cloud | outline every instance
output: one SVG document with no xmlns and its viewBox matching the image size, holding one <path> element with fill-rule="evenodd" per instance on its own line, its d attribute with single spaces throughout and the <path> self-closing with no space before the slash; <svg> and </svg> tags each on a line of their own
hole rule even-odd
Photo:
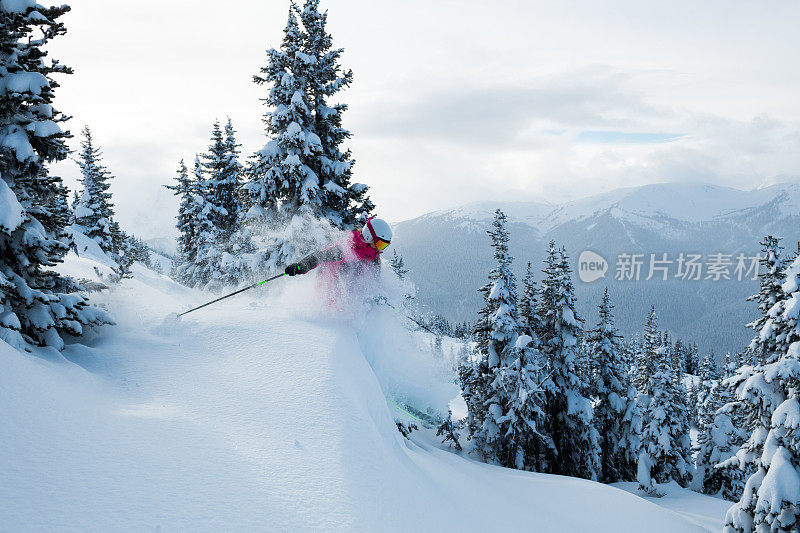
<svg viewBox="0 0 800 533">
<path fill-rule="evenodd" d="M 604 131 L 591 130 L 579 132 L 575 139 L 576 142 L 619 144 L 652 144 L 672 142 L 679 139 L 683 135 L 674 133 L 632 133 L 617 131 Z"/>
<path fill-rule="evenodd" d="M 533 146 L 551 143 L 552 132 L 604 128 L 616 130 L 639 129 L 651 123 L 662 123 L 673 117 L 671 111 L 648 102 L 643 94 L 628 86 L 632 75 L 607 66 L 599 65 L 555 75 L 511 84 L 503 83 L 476 88 L 454 86 L 445 91 L 434 92 L 403 101 L 384 102 L 365 112 L 364 117 L 381 117 L 360 123 L 359 131 L 363 135 L 379 138 L 433 138 L 454 143 L 462 142 L 498 146 Z"/>
</svg>

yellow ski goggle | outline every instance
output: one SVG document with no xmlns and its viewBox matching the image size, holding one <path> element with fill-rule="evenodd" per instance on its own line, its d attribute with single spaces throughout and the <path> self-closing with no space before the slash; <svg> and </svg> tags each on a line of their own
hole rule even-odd
<svg viewBox="0 0 800 533">
<path fill-rule="evenodd" d="M 389 246 L 390 242 L 382 239 L 377 236 L 372 226 L 371 221 L 373 217 L 371 217 L 366 221 L 366 226 L 370 233 L 373 242 L 377 250 L 381 252 Z"/>
</svg>

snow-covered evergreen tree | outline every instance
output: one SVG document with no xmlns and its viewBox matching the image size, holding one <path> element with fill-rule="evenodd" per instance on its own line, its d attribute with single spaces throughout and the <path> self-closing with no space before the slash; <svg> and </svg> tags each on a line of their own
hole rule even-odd
<svg viewBox="0 0 800 533">
<path fill-rule="evenodd" d="M 52 39 L 65 33 L 65 26 L 58 19 L 69 10 L 68 6 L 47 7 L 30 2 L 2 2 L 0 8 L 0 83 L 0 197 L 0 339 L 22 350 L 32 345 L 63 348 L 63 334 L 80 336 L 85 327 L 110 323 L 110 318 L 100 310 L 89 306 L 86 298 L 77 292 L 82 289 L 76 282 L 49 269 L 61 262 L 73 243 L 66 229 L 66 192 L 59 177 L 50 175 L 44 165 L 65 159 L 68 151 L 64 141 L 69 135 L 58 126 L 66 117 L 53 107 L 54 90 L 57 86 L 51 75 L 72 72 L 55 60 L 47 61 L 45 48 Z"/>
<path fill-rule="evenodd" d="M 750 436 L 737 453 L 736 459 L 740 468 L 749 476 L 739 502 L 727 512 L 725 532 L 776 531 L 784 532 L 797 531 L 800 526 L 800 408 L 797 395 L 800 390 L 800 328 L 798 321 L 800 310 L 800 259 L 795 259 L 785 272 L 779 294 L 775 295 L 775 304 L 768 310 L 756 341 L 762 348 L 763 363 L 754 367 L 745 365 L 725 383 L 736 387 L 738 401 L 736 407 L 745 417 Z"/>
<path fill-rule="evenodd" d="M 134 261 L 139 262 L 148 267 L 152 267 L 151 260 L 150 250 L 145 242 L 133 235 L 131 235 L 128 240 L 131 252 L 131 259 Z"/>
<path fill-rule="evenodd" d="M 268 66 L 261 68 L 261 74 L 253 77 L 256 84 L 270 84 L 270 90 L 265 102 L 270 109 L 264 117 L 270 141 L 256 154 L 250 170 L 251 178 L 246 187 L 252 199 L 252 206 L 248 215 L 254 222 L 271 225 L 282 224 L 295 215 L 319 216 L 324 200 L 319 178 L 314 169 L 318 166 L 316 160 L 322 152 L 322 144 L 314 129 L 313 105 L 308 90 L 314 58 L 305 53 L 304 40 L 297 21 L 297 6 L 292 2 L 280 49 L 269 49 L 268 54 Z"/>
<path fill-rule="evenodd" d="M 499 461 L 501 450 L 499 420 L 503 415 L 503 392 L 500 381 L 496 379 L 497 370 L 509 360 L 518 336 L 516 280 L 511 270 L 512 259 L 508 247 L 509 236 L 506 227 L 506 217 L 498 208 L 493 223 L 493 228 L 490 232 L 496 265 L 489 274 L 489 282 L 479 290 L 484 296 L 484 306 L 480 311 L 475 331 L 476 347 L 478 353 L 477 378 L 481 382 L 482 396 L 476 400 L 481 404 L 476 411 L 477 418 L 474 424 L 474 448 L 490 461 Z"/>
<path fill-rule="evenodd" d="M 250 278 L 250 263 L 249 256 L 254 250 L 248 229 L 241 226 L 239 196 L 241 166 L 238 161 L 238 146 L 233 128 L 229 119 L 224 134 L 218 122 L 214 122 L 208 154 L 202 154 L 202 161 L 195 171 L 196 194 L 193 209 L 197 212 L 195 222 L 198 233 L 197 251 L 191 284 L 214 290 L 230 285 L 234 286 Z"/>
<path fill-rule="evenodd" d="M 461 451 L 462 447 L 459 441 L 460 436 L 456 429 L 456 425 L 452 419 L 452 411 L 448 409 L 448 417 L 438 426 L 436 435 L 442 437 L 442 443 L 448 443 L 448 445 L 454 447 L 457 451 Z"/>
<path fill-rule="evenodd" d="M 582 395 L 584 385 L 578 376 L 576 364 L 576 353 L 583 320 L 576 314 L 574 291 L 566 252 L 555 248 L 555 243 L 551 241 L 546 261 L 545 276 L 540 294 L 539 312 L 542 322 L 542 350 L 548 360 L 550 377 L 545 384 L 545 410 L 547 423 L 546 432 L 553 440 L 555 452 L 547 457 L 548 470 L 552 473 L 592 479 L 596 477 L 599 464 L 599 447 L 597 431 L 592 424 L 592 408 L 590 400 Z"/>
<path fill-rule="evenodd" d="M 508 359 L 496 369 L 491 386 L 492 390 L 498 391 L 500 400 L 497 404 L 501 409 L 501 416 L 495 420 L 499 430 L 499 436 L 496 457 L 500 465 L 522 470 L 541 471 L 547 453 L 551 453 L 554 448 L 554 444 L 549 436 L 543 433 L 545 426 L 543 404 L 543 390 L 541 383 L 545 378 L 538 362 L 541 358 L 537 341 L 526 335 L 520 335 L 517 339 Z M 494 404 L 490 408 L 490 414 Z"/>
<path fill-rule="evenodd" d="M 687 485 L 691 471 L 691 463 L 688 421 L 682 400 L 683 392 L 676 381 L 670 358 L 664 347 L 648 340 L 657 330 L 655 309 L 652 308 L 647 321 L 643 361 L 639 366 L 640 371 L 651 372 L 649 380 L 640 391 L 640 404 L 645 407 L 642 430 L 642 446 L 638 462 L 637 475 L 640 489 L 649 493 L 658 493 L 655 483 L 675 481 L 683 486 Z"/>
<path fill-rule="evenodd" d="M 83 130 L 83 138 L 79 155 L 78 163 L 81 169 L 82 177 L 80 181 L 83 188 L 79 195 L 77 204 L 73 206 L 74 224 L 80 227 L 82 232 L 97 243 L 104 252 L 113 257 L 117 256 L 121 240 L 118 229 L 114 224 L 114 213 L 109 190 L 110 181 L 113 177 L 103 164 L 100 148 L 95 146 L 90 129 L 87 125 Z"/>
<path fill-rule="evenodd" d="M 203 173 L 203 166 L 198 155 L 195 160 L 194 171 L 194 179 L 197 185 L 197 193 L 194 197 L 196 213 L 196 252 L 195 261 L 185 272 L 185 276 L 191 286 L 207 287 L 211 289 L 217 289 L 226 284 L 227 280 L 221 280 L 222 274 L 220 264 L 223 243 L 220 238 L 220 233 L 217 228 L 217 222 L 225 215 L 224 211 L 219 205 L 212 201 L 215 197 L 213 189 L 214 182 Z"/>
<path fill-rule="evenodd" d="M 228 221 L 232 232 L 240 231 L 245 217 L 244 204 L 247 200 L 247 196 L 244 192 L 243 187 L 244 181 L 243 177 L 244 171 L 244 166 L 239 159 L 241 146 L 236 139 L 236 132 L 232 124 L 232 120 L 228 117 L 225 127 L 224 156 L 226 200 L 230 205 L 222 204 L 228 212 Z M 228 189 L 232 189 L 231 199 L 227 199 Z"/>
<path fill-rule="evenodd" d="M 700 425 L 696 448 L 696 468 L 693 484 L 695 489 L 708 494 L 718 494 L 729 499 L 734 493 L 738 499 L 744 484 L 742 471 L 730 464 L 721 465 L 734 456 L 738 448 L 737 444 L 740 440 L 740 430 L 734 426 L 732 412 L 724 407 L 734 399 L 729 388 L 725 387 L 720 381 L 715 381 L 700 409 Z"/>
<path fill-rule="evenodd" d="M 528 261 L 525 275 L 523 279 L 523 289 L 522 294 L 519 300 L 519 307 L 518 311 L 519 321 L 522 333 L 538 338 L 541 332 L 541 320 L 538 315 L 537 290 L 532 265 Z"/>
<path fill-rule="evenodd" d="M 594 421 L 601 439 L 601 458 L 600 481 L 608 483 L 623 480 L 632 471 L 628 463 L 629 451 L 625 448 L 630 438 L 622 433 L 626 428 L 623 423 L 627 406 L 628 392 L 622 367 L 620 337 L 614 324 L 613 309 L 606 289 L 599 309 L 600 321 L 596 329 L 589 334 L 588 343 L 596 372 L 594 388 L 596 395 L 594 401 Z"/>
<path fill-rule="evenodd" d="M 126 239 L 124 239 L 120 244 L 116 246 L 114 251 L 116 260 L 116 267 L 113 268 L 114 274 L 111 279 L 113 282 L 118 283 L 125 279 L 129 279 L 133 277 L 132 271 L 132 267 L 135 260 L 133 250 L 133 243 Z"/>
<path fill-rule="evenodd" d="M 333 48 L 332 36 L 327 32 L 327 12 L 319 12 L 319 0 L 306 0 L 301 13 L 303 50 L 309 61 L 307 78 L 309 101 L 313 111 L 313 129 L 320 141 L 321 153 L 311 160 L 312 169 L 317 175 L 323 191 L 321 215 L 327 218 L 336 227 L 345 228 L 364 224 L 374 207 L 367 194 L 368 188 L 365 184 L 351 183 L 353 162 L 350 150 L 342 151 L 342 143 L 352 134 L 342 126 L 342 116 L 348 105 L 341 103 L 330 104 L 330 99 L 351 84 L 353 77 L 352 70 L 343 71 L 339 61 L 344 50 Z"/>
<path fill-rule="evenodd" d="M 642 394 L 650 395 L 653 376 L 656 371 L 656 363 L 658 347 L 658 338 L 659 334 L 656 323 L 655 307 L 652 306 L 645 328 L 644 334 L 640 350 L 636 353 L 636 371 L 634 381 L 638 391 Z"/>
<path fill-rule="evenodd" d="M 391 258 L 390 259 L 390 265 L 393 270 L 399 279 L 404 280 L 406 275 L 408 271 L 405 267 L 404 261 L 402 257 L 394 250 Z"/>
<path fill-rule="evenodd" d="M 720 375 L 717 366 L 716 356 L 711 352 L 702 357 L 700 366 L 698 371 L 699 373 L 700 381 L 696 392 L 697 396 L 698 416 L 698 420 L 702 415 L 702 406 L 705 404 L 713 385 L 719 381 Z"/>
<path fill-rule="evenodd" d="M 747 325 L 758 333 L 751 343 L 749 349 L 763 361 L 772 358 L 769 354 L 777 349 L 773 342 L 774 336 L 771 331 L 771 327 L 774 322 L 769 313 L 780 300 L 784 294 L 781 288 L 784 278 L 784 271 L 785 263 L 781 257 L 782 248 L 779 243 L 779 239 L 772 236 L 766 236 L 760 244 L 761 250 L 759 264 L 759 293 L 750 297 L 747 301 L 757 301 L 760 314 L 754 321 Z"/>
<path fill-rule="evenodd" d="M 620 434 L 623 439 L 620 443 L 620 447 L 624 452 L 624 461 L 620 461 L 620 480 L 633 481 L 638 478 L 638 466 L 643 444 L 642 437 L 645 412 L 647 407 L 646 401 L 647 397 L 639 394 L 635 386 L 628 382 L 625 401 L 626 407 L 625 412 L 622 418 Z"/>
<path fill-rule="evenodd" d="M 197 229 L 202 205 L 197 177 L 199 170 L 199 164 L 196 170 L 194 179 L 190 178 L 187 167 L 181 159 L 175 185 L 166 185 L 165 187 L 173 191 L 175 195 L 180 196 L 180 201 L 176 227 L 179 231 L 177 256 L 173 262 L 173 268 L 172 277 L 177 281 L 185 285 L 193 285 L 190 278 L 197 255 L 198 233 Z"/>
<path fill-rule="evenodd" d="M 239 209 L 240 165 L 238 161 L 238 145 L 235 139 L 235 133 L 229 118 L 224 134 L 218 121 L 214 122 L 212 129 L 211 142 L 207 153 L 201 155 L 201 168 L 204 175 L 204 190 L 205 200 L 216 206 L 216 215 L 214 223 L 220 242 L 226 242 L 238 228 L 239 216 Z"/>
</svg>

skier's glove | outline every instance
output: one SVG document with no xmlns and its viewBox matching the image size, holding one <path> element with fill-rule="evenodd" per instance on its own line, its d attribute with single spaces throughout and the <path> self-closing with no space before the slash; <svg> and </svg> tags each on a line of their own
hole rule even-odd
<svg viewBox="0 0 800 533">
<path fill-rule="evenodd" d="M 308 271 L 302 267 L 301 263 L 294 263 L 289 265 L 285 269 L 285 274 L 290 276 L 294 276 L 300 274 L 304 274 Z"/>
<path fill-rule="evenodd" d="M 316 267 L 318 264 L 317 258 L 313 255 L 312 255 L 305 258 L 299 262 L 288 265 L 285 269 L 285 273 L 290 276 L 300 275 L 305 274 Z"/>
</svg>

